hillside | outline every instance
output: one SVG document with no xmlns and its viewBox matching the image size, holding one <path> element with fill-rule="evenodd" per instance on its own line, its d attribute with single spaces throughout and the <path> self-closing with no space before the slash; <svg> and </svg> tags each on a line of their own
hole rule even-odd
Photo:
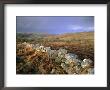
<svg viewBox="0 0 110 90">
<path fill-rule="evenodd" d="M 16 51 L 16 73 L 19 74 L 87 74 L 92 73 L 93 75 L 94 61 L 94 32 L 83 32 L 79 33 L 69 33 L 57 35 L 44 34 L 30 33 L 21 33 L 17 34 L 17 38 L 16 42 L 17 46 Z M 84 64 L 88 64 L 86 66 L 86 68 Z M 86 59 L 86 63 L 85 61 Z"/>
<path fill-rule="evenodd" d="M 50 36 L 44 37 L 44 39 L 49 40 L 53 40 L 54 39 L 62 41 L 80 41 L 89 40 L 93 41 L 94 39 L 94 32 L 82 32 L 80 33 L 70 33 L 58 35 Z"/>
</svg>

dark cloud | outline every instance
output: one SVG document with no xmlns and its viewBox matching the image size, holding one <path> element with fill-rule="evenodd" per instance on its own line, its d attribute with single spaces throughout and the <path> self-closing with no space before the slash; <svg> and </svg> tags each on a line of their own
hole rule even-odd
<svg viewBox="0 0 110 90">
<path fill-rule="evenodd" d="M 17 23 L 17 32 L 39 32 L 43 33 L 43 32 L 55 34 L 65 33 L 78 32 L 89 31 L 93 31 L 94 29 L 94 17 L 92 16 L 18 16 L 16 17 Z"/>
</svg>

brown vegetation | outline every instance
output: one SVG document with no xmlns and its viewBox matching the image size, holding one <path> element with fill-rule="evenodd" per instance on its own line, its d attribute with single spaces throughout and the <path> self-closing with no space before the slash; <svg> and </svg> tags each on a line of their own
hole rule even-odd
<svg viewBox="0 0 110 90">
<path fill-rule="evenodd" d="M 61 67 L 61 63 L 59 63 L 55 62 L 55 59 L 49 58 L 48 54 L 45 52 L 43 52 L 39 51 L 39 52 L 34 49 L 30 47 L 26 47 L 26 46 L 21 44 L 22 42 L 18 40 L 17 41 L 16 55 L 17 59 L 16 68 L 16 73 L 19 74 L 50 74 L 51 74 L 53 70 L 54 74 L 67 74 L 67 72 Z M 60 35 L 56 35 L 45 37 L 38 42 L 31 40 L 33 41 L 29 41 L 29 43 L 35 43 L 33 44 L 40 43 L 45 46 L 51 47 L 52 50 L 57 50 L 61 48 L 67 49 L 68 53 L 74 53 L 82 60 L 86 58 L 88 58 L 94 61 L 94 32 L 84 32 L 82 33 L 68 34 Z M 82 69 L 81 67 L 81 74 L 87 73 L 87 67 L 86 69 Z M 69 69 L 73 69 L 75 68 L 70 68 L 69 66 Z M 75 72 L 74 69 L 73 72 Z"/>
</svg>

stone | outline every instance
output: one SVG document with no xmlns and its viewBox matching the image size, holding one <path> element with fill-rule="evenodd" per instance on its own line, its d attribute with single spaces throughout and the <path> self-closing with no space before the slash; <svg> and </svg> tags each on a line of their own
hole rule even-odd
<svg viewBox="0 0 110 90">
<path fill-rule="evenodd" d="M 88 74 L 94 74 L 94 68 L 90 68 L 86 71 L 88 71 Z"/>
<path fill-rule="evenodd" d="M 81 64 L 82 68 L 88 67 L 92 65 L 91 64 L 94 62 L 92 60 L 88 59 L 84 59 Z"/>
</svg>

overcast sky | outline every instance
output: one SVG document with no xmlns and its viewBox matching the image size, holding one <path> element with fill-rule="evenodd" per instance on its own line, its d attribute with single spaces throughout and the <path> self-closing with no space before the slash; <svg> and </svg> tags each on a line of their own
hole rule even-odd
<svg viewBox="0 0 110 90">
<path fill-rule="evenodd" d="M 79 32 L 90 31 L 94 31 L 94 17 L 92 16 L 17 16 L 16 18 L 17 22 L 16 20 L 17 24 L 15 25 L 17 25 L 16 30 L 17 28 L 17 32 L 23 32 L 34 33 L 32 32 L 41 33 L 55 34 L 70 33 Z"/>
</svg>

